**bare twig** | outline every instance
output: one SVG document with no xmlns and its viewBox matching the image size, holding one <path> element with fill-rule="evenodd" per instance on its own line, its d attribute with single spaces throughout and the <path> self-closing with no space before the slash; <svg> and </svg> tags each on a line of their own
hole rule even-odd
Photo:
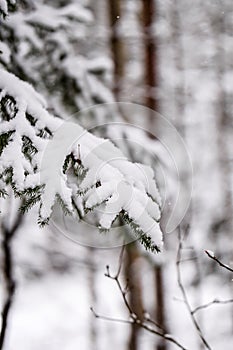
<svg viewBox="0 0 233 350">
<path fill-rule="evenodd" d="M 127 292 L 127 290 L 123 288 L 119 280 L 119 276 L 121 271 L 123 260 L 124 246 L 123 244 L 121 251 L 119 259 L 118 269 L 116 275 L 111 275 L 110 273 L 110 269 L 108 265 L 106 267 L 107 273 L 106 271 L 105 276 L 115 281 L 121 294 L 123 298 L 124 303 L 130 314 L 133 314 L 133 312 L 129 303 L 126 296 Z"/>
<path fill-rule="evenodd" d="M 183 350 L 187 350 L 187 348 L 183 347 L 177 340 L 170 335 L 156 330 L 148 325 L 143 321 L 142 321 L 136 317 L 132 317 L 132 319 L 130 320 L 121 319 L 108 317 L 109 316 L 103 316 L 96 313 L 92 307 L 91 310 L 95 317 L 100 319 L 109 321 L 114 322 L 118 322 L 122 323 L 131 324 L 135 323 L 136 324 L 142 328 L 150 332 L 151 333 L 161 337 L 166 340 L 171 342 L 177 346 L 179 348 Z"/>
<path fill-rule="evenodd" d="M 2 314 L 2 321 L 0 333 L 0 350 L 4 349 L 3 348 L 6 335 L 7 326 L 9 314 L 13 301 L 14 291 L 15 293 L 16 284 L 14 279 L 13 266 L 12 249 L 11 245 L 13 237 L 21 224 L 23 219 L 23 215 L 20 211 L 12 227 L 8 228 L 4 223 L 1 225 L 2 235 L 2 244 L 3 266 L 3 277 L 5 284 L 5 288 L 6 292 L 5 301 L 3 305 Z"/>
<path fill-rule="evenodd" d="M 209 258 L 210 258 L 215 261 L 222 267 L 226 269 L 231 272 L 233 272 L 233 268 L 232 268 L 227 265 L 223 263 L 217 258 L 216 257 L 213 253 L 207 250 L 205 250 L 205 252 Z"/>
<path fill-rule="evenodd" d="M 127 286 L 125 289 L 122 285 L 119 279 L 122 266 L 123 259 L 124 247 L 123 247 L 120 254 L 119 261 L 118 269 L 116 275 L 111 275 L 110 268 L 107 264 L 105 276 L 115 281 L 123 299 L 125 307 L 128 311 L 130 319 L 129 320 L 125 319 L 115 318 L 102 315 L 98 314 L 91 306 L 91 311 L 96 318 L 108 321 L 114 322 L 118 322 L 128 324 L 135 324 L 151 333 L 156 335 L 174 344 L 179 348 L 183 350 L 188 350 L 178 342 L 174 337 L 167 333 L 153 320 L 145 314 L 143 319 L 139 318 L 139 317 L 134 311 L 130 305 L 128 301 L 126 296 L 127 292 Z"/>
<path fill-rule="evenodd" d="M 149 315 L 148 316 L 144 315 L 144 320 L 148 322 L 149 323 L 150 323 L 158 328 L 163 331 L 164 334 L 165 332 L 165 331 L 157 322 L 152 319 L 151 319 Z"/>
<path fill-rule="evenodd" d="M 108 321 L 115 322 L 130 324 L 132 324 L 135 322 L 132 320 L 127 320 L 123 319 L 115 318 L 110 317 L 97 314 L 93 307 L 90 307 L 90 309 L 94 316 L 97 318 Z"/>
<path fill-rule="evenodd" d="M 184 302 L 187 308 L 190 315 L 192 321 L 197 331 L 199 336 L 205 347 L 209 350 L 211 350 L 211 348 L 204 336 L 200 327 L 195 317 L 192 309 L 184 286 L 182 281 L 180 265 L 181 263 L 181 255 L 182 245 L 181 230 L 179 227 L 178 234 L 179 242 L 177 254 L 177 258 L 176 262 L 177 272 L 178 284 L 181 291 Z"/>
<path fill-rule="evenodd" d="M 217 304 L 221 305 L 226 304 L 233 303 L 233 299 L 223 300 L 215 299 L 207 303 L 196 307 L 197 308 L 192 309 L 191 313 L 194 314 L 200 310 L 207 308 L 215 304 Z M 178 298 L 174 297 L 173 299 L 180 302 L 185 303 L 185 300 Z"/>
<path fill-rule="evenodd" d="M 207 308 L 210 306 L 214 305 L 215 304 L 221 304 L 219 305 L 233 303 L 233 299 L 226 300 L 222 300 L 214 299 L 214 300 L 206 304 L 202 305 L 199 306 L 192 310 L 192 314 L 194 314 L 200 310 Z"/>
</svg>

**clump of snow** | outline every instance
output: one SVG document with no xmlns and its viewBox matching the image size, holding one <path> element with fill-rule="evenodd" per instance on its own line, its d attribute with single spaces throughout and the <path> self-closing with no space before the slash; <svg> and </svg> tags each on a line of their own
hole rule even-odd
<svg viewBox="0 0 233 350">
<path fill-rule="evenodd" d="M 7 1 L 5 0 L 0 0 L 0 11 L 2 11 L 6 16 L 8 13 L 8 8 Z"/>
<path fill-rule="evenodd" d="M 6 64 L 8 64 L 10 61 L 10 57 L 11 55 L 9 47 L 4 43 L 0 41 L 0 61 L 2 61 Z"/>
</svg>

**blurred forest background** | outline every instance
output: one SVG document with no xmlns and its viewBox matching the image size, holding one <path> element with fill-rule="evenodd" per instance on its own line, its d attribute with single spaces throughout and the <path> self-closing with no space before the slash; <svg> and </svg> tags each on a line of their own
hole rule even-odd
<svg viewBox="0 0 233 350">
<path fill-rule="evenodd" d="M 22 0 L 0 23 L 0 64 L 21 78 L 31 83 L 47 100 L 51 111 L 56 115 L 64 117 L 93 105 L 118 101 L 140 104 L 158 112 L 171 122 L 185 141 L 193 166 L 193 190 L 190 206 L 179 228 L 164 236 L 164 251 L 158 255 L 147 253 L 135 242 L 127 245 L 124 251 L 121 280 L 129 280 L 128 301 L 140 319 L 146 310 L 160 326 L 190 350 L 208 349 L 219 350 L 233 348 L 233 298 L 232 273 L 223 269 L 205 254 L 205 249 L 209 249 L 230 266 L 233 262 L 233 204 L 232 189 L 233 171 L 232 140 L 233 118 L 233 4 L 231 0 L 188 1 L 184 0 L 73 0 L 34 1 Z M 40 229 L 36 223 L 36 214 L 34 209 L 22 219 L 17 211 L 17 199 L 10 198 L 6 201 L 1 200 L 2 214 L 17 224 L 12 243 L 14 276 L 17 286 L 11 309 L 4 350 L 32 350 L 72 350 L 76 349 L 89 350 L 121 349 L 130 350 L 174 350 L 177 346 L 138 326 L 95 318 L 90 306 L 100 315 L 129 320 L 129 315 L 116 284 L 104 275 L 108 264 L 113 272 L 117 270 L 121 247 L 103 249 L 84 240 L 77 244 L 49 227 Z M 120 120 L 143 128 L 147 132 L 124 129 L 123 135 L 128 134 L 142 146 L 138 153 L 126 139 L 124 150 L 133 161 L 146 162 L 155 168 L 162 167 L 168 186 L 162 181 L 158 185 L 164 198 L 162 226 L 175 199 L 173 172 L 158 139 L 158 121 L 153 112 L 143 116 L 122 113 L 120 108 L 114 114 L 108 104 L 90 112 L 90 119 L 77 114 L 78 122 L 88 129 L 106 123 L 97 133 L 102 136 L 112 138 L 116 135 L 111 123 Z M 81 223 L 76 225 L 80 236 L 87 237 L 95 235 L 100 247 L 102 238 L 97 229 Z M 182 282 L 192 310 L 217 299 L 224 302 L 212 304 L 195 312 L 190 312 L 179 284 L 177 272 L 181 272 Z M 187 163 L 180 158 L 179 167 L 182 187 L 188 182 Z M 194 314 L 198 327 L 192 322 Z M 183 238 L 179 243 L 178 230 Z"/>
</svg>

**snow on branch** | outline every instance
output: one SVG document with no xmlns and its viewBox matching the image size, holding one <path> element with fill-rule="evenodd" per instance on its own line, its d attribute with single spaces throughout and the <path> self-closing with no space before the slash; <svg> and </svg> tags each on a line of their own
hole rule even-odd
<svg viewBox="0 0 233 350">
<path fill-rule="evenodd" d="M 233 268 L 232 268 L 228 265 L 223 263 L 215 256 L 214 252 L 213 252 L 209 250 L 205 250 L 205 252 L 209 258 L 215 261 L 222 267 L 227 270 L 231 272 L 233 272 Z"/>
<path fill-rule="evenodd" d="M 1 16 L 6 17 L 8 14 L 9 8 L 10 8 L 16 4 L 16 0 L 0 0 L 0 15 L 3 15 Z"/>
<path fill-rule="evenodd" d="M 57 200 L 67 214 L 75 215 L 75 208 L 79 208 L 79 214 L 84 215 L 87 211 L 94 210 L 100 228 L 108 230 L 119 215 L 130 225 L 145 247 L 158 252 L 162 244 L 162 236 L 159 224 L 161 199 L 155 181 L 152 169 L 141 164 L 130 162 L 124 155 L 111 141 L 97 137 L 84 129 L 76 123 L 66 122 L 50 114 L 46 109 L 46 101 L 27 83 L 22 81 L 12 74 L 0 69 L 0 103 L 1 107 L 0 120 L 0 153 L 1 157 L 0 168 L 0 178 L 2 190 L 5 184 L 11 186 L 16 195 L 25 197 L 23 210 L 26 211 L 39 201 L 39 221 L 42 225 L 48 223 L 54 205 Z"/>
</svg>

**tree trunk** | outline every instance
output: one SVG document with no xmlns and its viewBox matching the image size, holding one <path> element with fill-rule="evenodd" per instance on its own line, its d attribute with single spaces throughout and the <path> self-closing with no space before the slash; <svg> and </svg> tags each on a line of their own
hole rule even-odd
<svg viewBox="0 0 233 350">
<path fill-rule="evenodd" d="M 116 100 L 120 97 L 121 89 L 121 84 L 124 77 L 124 67 L 125 63 L 124 50 L 124 44 L 122 40 L 119 36 L 117 32 L 118 21 L 121 17 L 121 0 L 115 0 L 113 1 L 108 1 L 110 23 L 111 33 L 110 39 L 112 56 L 114 65 L 113 90 Z M 125 277 L 129 284 L 129 302 L 132 309 L 138 316 L 141 320 L 143 315 L 142 297 L 140 276 L 136 266 L 137 261 L 140 255 L 136 244 L 133 243 L 126 246 L 126 254 L 127 258 L 124 267 Z M 128 344 L 128 350 L 138 350 L 138 340 L 140 328 L 137 325 L 133 324 L 131 328 L 131 332 Z"/>
<path fill-rule="evenodd" d="M 160 106 L 159 107 L 158 88 L 159 84 L 158 71 L 158 56 L 157 41 L 154 35 L 153 30 L 153 25 L 155 21 L 156 11 L 156 5 L 155 1 L 147 0 L 142 0 L 143 12 L 144 45 L 145 51 L 144 59 L 146 92 L 145 105 L 152 110 L 149 114 L 149 130 L 152 131 L 156 130 L 156 116 L 153 111 L 159 112 Z M 164 304 L 164 294 L 163 271 L 163 266 L 155 266 L 154 269 L 155 291 L 156 299 L 155 318 L 159 325 L 166 331 Z M 156 350 L 167 350 L 166 342 L 162 339 L 156 343 Z M 148 135 L 153 138 L 151 132 Z"/>
<path fill-rule="evenodd" d="M 2 275 L 4 283 L 5 289 L 5 300 L 3 304 L 2 313 L 2 321 L 0 335 L 0 350 L 2 350 L 4 346 L 10 311 L 13 301 L 16 285 L 14 277 L 13 265 L 12 246 L 12 240 L 21 224 L 23 219 L 23 214 L 20 212 L 17 216 L 13 225 L 11 228 L 8 228 L 4 221 L 1 223 L 2 243 L 1 241 L 2 251 Z"/>
<path fill-rule="evenodd" d="M 143 12 L 142 23 L 143 21 L 144 45 L 144 51 L 145 85 L 145 105 L 152 111 L 149 111 L 149 123 L 148 128 L 153 132 L 148 134 L 150 137 L 154 138 L 152 134 L 156 127 L 155 113 L 153 111 L 159 112 L 159 99 L 157 98 L 158 80 L 158 72 L 157 67 L 158 63 L 156 38 L 154 37 L 153 28 L 153 24 L 155 20 L 156 8 L 155 1 L 149 0 L 142 0 Z"/>
<path fill-rule="evenodd" d="M 143 318 L 143 313 L 142 290 L 140 274 L 140 270 L 137 263 L 140 256 L 138 249 L 135 243 L 131 243 L 126 246 L 126 251 L 125 274 L 126 280 L 128 284 L 129 290 L 129 302 L 131 307 L 133 311 L 139 318 L 141 321 Z M 140 329 L 137 324 L 133 324 L 131 328 L 131 333 L 128 345 L 128 350 L 138 350 L 138 341 Z"/>
<path fill-rule="evenodd" d="M 227 66 L 223 36 L 227 31 L 224 14 L 221 7 L 217 11 L 215 22 L 213 24 L 213 33 L 216 40 L 216 48 L 217 52 L 216 61 L 216 77 L 219 88 L 219 93 L 217 101 L 216 109 L 218 113 L 217 118 L 218 122 L 217 126 L 218 138 L 218 152 L 219 168 L 221 172 L 222 203 L 223 207 L 223 215 L 220 226 L 221 230 L 225 232 L 229 239 L 230 243 L 232 239 L 233 225 L 232 211 L 233 213 L 232 188 L 232 170 L 230 150 L 231 146 L 229 141 L 231 137 L 229 133 L 232 126 L 232 116 L 229 112 L 227 94 L 224 87 L 223 79 L 228 67 Z M 219 253 L 224 253 L 225 259 L 232 260 L 232 244 L 226 247 L 225 243 Z M 233 328 L 233 316 L 232 318 L 232 330 Z M 230 290 L 232 294 L 232 289 L 230 286 Z M 224 11 L 228 11 L 227 7 Z"/>
<path fill-rule="evenodd" d="M 114 64 L 114 72 L 113 91 L 117 100 L 119 98 L 121 90 L 121 85 L 124 74 L 124 46 L 122 40 L 119 36 L 117 31 L 118 29 L 118 22 L 121 17 L 121 0 L 114 0 L 112 1 L 108 1 L 109 12 L 110 32 L 110 41 L 112 56 Z"/>
</svg>

